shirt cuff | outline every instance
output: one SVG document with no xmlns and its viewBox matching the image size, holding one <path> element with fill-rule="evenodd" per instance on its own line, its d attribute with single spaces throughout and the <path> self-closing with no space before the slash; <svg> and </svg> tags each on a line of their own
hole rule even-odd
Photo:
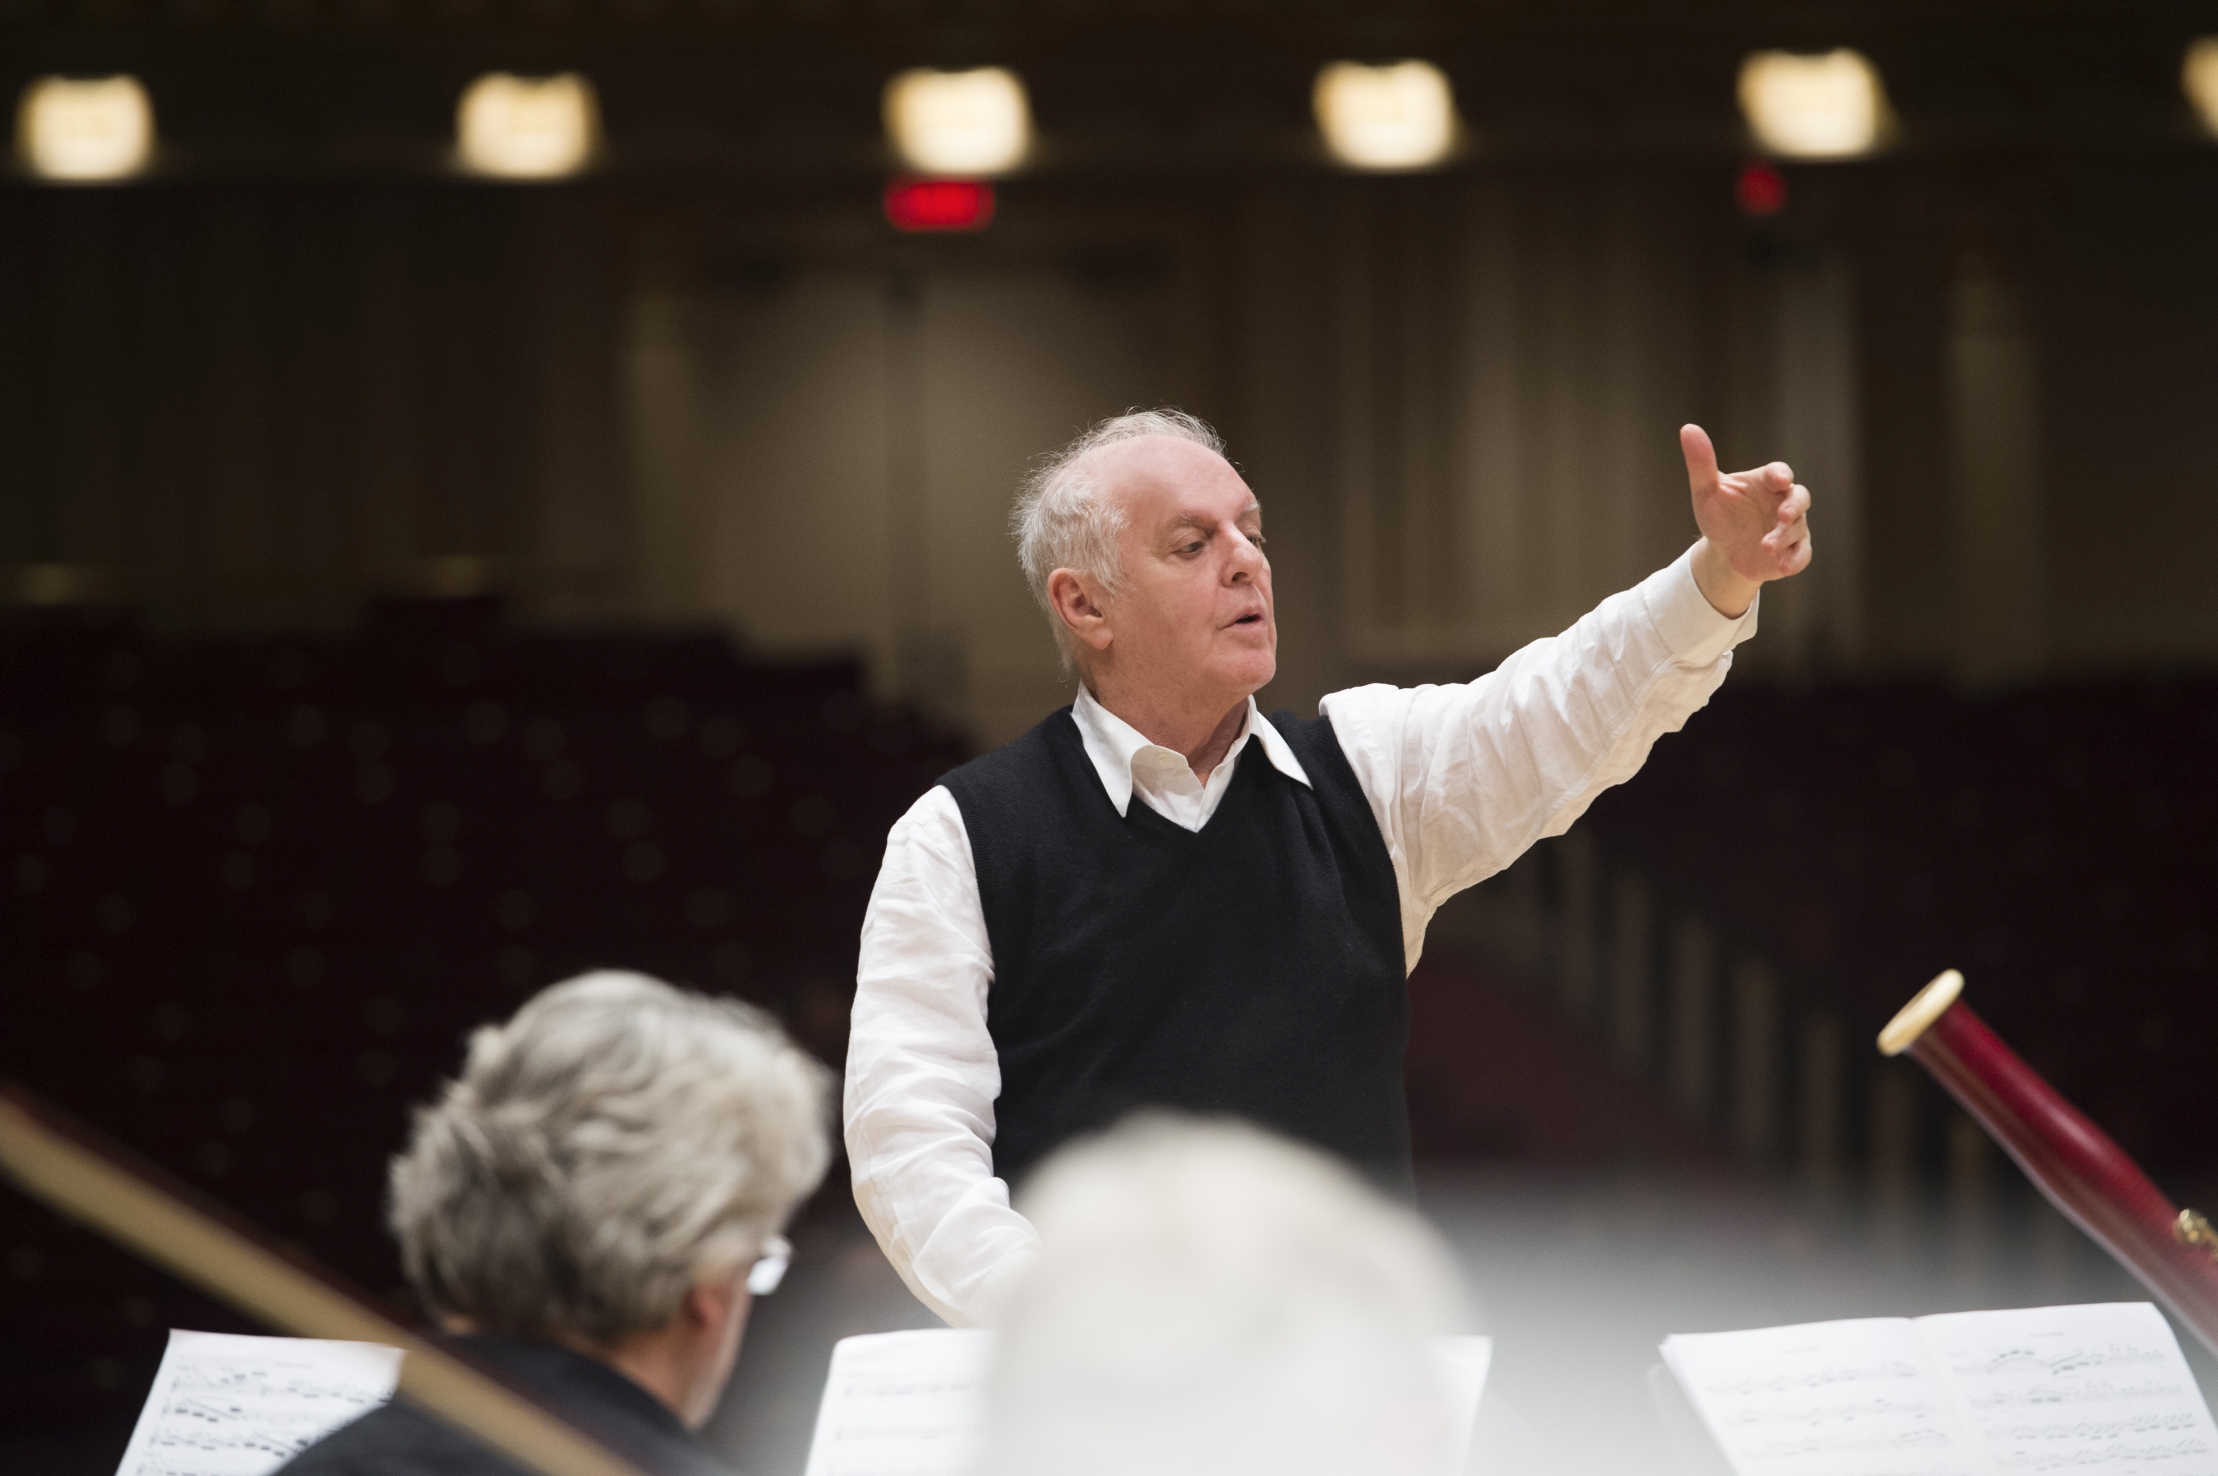
<svg viewBox="0 0 2218 1476">
<path fill-rule="evenodd" d="M 1723 616 L 1701 592 L 1692 570 L 1693 547 L 1671 564 L 1648 578 L 1639 587 L 1643 603 L 1668 649 L 1679 663 L 1696 668 L 1710 666 L 1735 646 L 1756 633 L 1761 592 L 1739 619 Z"/>
<path fill-rule="evenodd" d="M 1012 1296 L 1024 1281 L 1039 1253 L 1039 1245 L 1036 1239 L 1019 1249 L 1004 1253 L 981 1280 L 964 1311 L 969 1315 L 972 1325 L 990 1328 L 999 1326 L 1008 1310 Z"/>
</svg>

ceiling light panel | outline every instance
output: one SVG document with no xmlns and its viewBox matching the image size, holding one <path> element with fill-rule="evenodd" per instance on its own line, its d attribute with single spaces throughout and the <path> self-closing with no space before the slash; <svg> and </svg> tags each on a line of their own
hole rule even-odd
<svg viewBox="0 0 2218 1476">
<path fill-rule="evenodd" d="M 2182 76 L 2183 91 L 2209 133 L 2218 136 L 2218 36 L 2205 36 L 2191 43 L 2184 57 Z"/>
<path fill-rule="evenodd" d="M 1738 84 L 1742 111 L 1760 147 L 1771 153 L 1789 158 L 1832 159 L 1852 157 L 1869 152 L 1876 145 L 1887 118 L 1886 100 L 1878 73 L 1867 58 L 1854 49 L 1842 48 L 1814 55 L 1772 50 L 1752 54 L 1744 61 Z"/>
<path fill-rule="evenodd" d="M 18 141 L 23 160 L 37 175 L 56 180 L 91 181 L 122 179 L 141 171 L 151 158 L 155 137 L 153 111 L 147 92 L 135 76 L 119 75 L 96 79 L 42 77 L 26 87 L 19 104 Z"/>
<path fill-rule="evenodd" d="M 1349 167 L 1370 170 L 1409 170 L 1433 166 L 1447 157 L 1455 137 L 1455 113 L 1452 91 L 1445 75 L 1429 62 L 1412 60 L 1382 67 L 1349 62 L 1330 63 L 1319 72 L 1313 92 L 1317 122 L 1334 157 Z"/>
<path fill-rule="evenodd" d="M 1004 68 L 991 67 L 962 71 L 909 70 L 888 82 L 884 97 L 885 124 L 895 147 L 910 168 L 926 174 L 980 178 L 1006 172 L 1020 163 L 1030 147 L 1032 128 L 1027 96 L 1020 78 Z"/>
<path fill-rule="evenodd" d="M 493 72 L 477 79 L 464 93 L 457 110 L 457 149 L 464 166 L 479 174 L 518 179 L 551 179 L 576 173 L 590 162 L 600 137 L 597 101 L 589 80 L 575 72 L 535 78 Z"/>
</svg>

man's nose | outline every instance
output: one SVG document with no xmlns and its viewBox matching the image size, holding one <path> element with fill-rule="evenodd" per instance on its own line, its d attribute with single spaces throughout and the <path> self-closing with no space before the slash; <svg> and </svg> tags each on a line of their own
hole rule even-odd
<svg viewBox="0 0 2218 1476">
<path fill-rule="evenodd" d="M 1232 550 L 1228 563 L 1228 577 L 1235 582 L 1243 578 L 1253 578 L 1267 565 L 1260 548 L 1238 527 L 1227 527 L 1227 546 Z"/>
</svg>

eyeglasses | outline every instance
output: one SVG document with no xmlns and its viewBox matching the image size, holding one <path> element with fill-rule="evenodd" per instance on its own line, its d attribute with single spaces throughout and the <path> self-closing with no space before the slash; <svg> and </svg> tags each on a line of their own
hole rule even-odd
<svg viewBox="0 0 2218 1476">
<path fill-rule="evenodd" d="M 784 1236 L 772 1236 L 766 1243 L 747 1276 L 747 1288 L 752 1296 L 766 1296 L 776 1291 L 788 1270 L 794 1248 Z"/>
</svg>

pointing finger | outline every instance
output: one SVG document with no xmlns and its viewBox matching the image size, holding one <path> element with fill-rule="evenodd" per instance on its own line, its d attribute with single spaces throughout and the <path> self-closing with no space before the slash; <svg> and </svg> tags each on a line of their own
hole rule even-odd
<svg viewBox="0 0 2218 1476">
<path fill-rule="evenodd" d="M 1691 487 L 1698 492 L 1717 485 L 1719 475 L 1715 452 L 1711 440 L 1701 426 L 1690 423 L 1681 427 L 1680 438 Z"/>
</svg>

